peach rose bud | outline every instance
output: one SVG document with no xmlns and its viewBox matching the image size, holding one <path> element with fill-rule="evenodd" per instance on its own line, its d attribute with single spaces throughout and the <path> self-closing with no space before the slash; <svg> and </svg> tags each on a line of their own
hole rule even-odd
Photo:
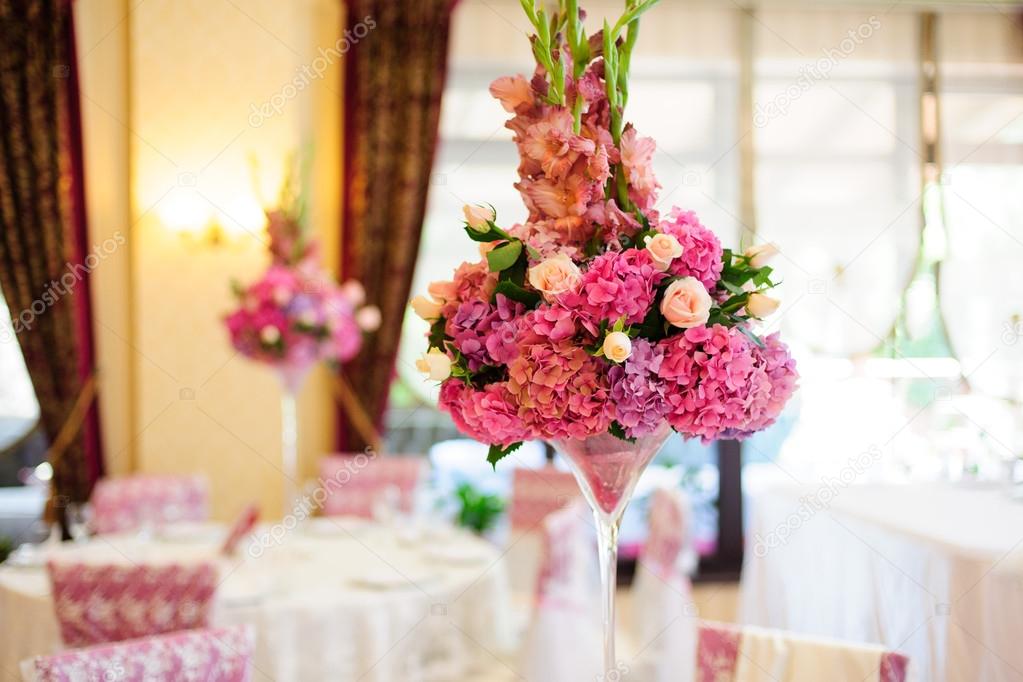
<svg viewBox="0 0 1023 682">
<path fill-rule="evenodd" d="M 445 353 L 436 348 L 432 348 L 428 353 L 424 353 L 421 358 L 416 361 L 416 366 L 419 371 L 427 376 L 428 380 L 438 381 L 442 381 L 448 378 L 451 373 L 451 360 Z"/>
<path fill-rule="evenodd" d="M 672 261 L 682 255 L 683 251 L 683 247 L 674 236 L 662 233 L 646 237 L 645 241 L 646 249 L 650 254 L 656 265 L 662 272 L 667 270 L 670 266 Z"/>
<path fill-rule="evenodd" d="M 471 229 L 477 232 L 484 233 L 490 230 L 490 222 L 496 219 L 496 215 L 492 208 L 476 205 L 470 205 L 466 204 L 463 208 L 465 219 Z"/>
<path fill-rule="evenodd" d="M 608 333 L 601 347 L 606 358 L 614 362 L 619 363 L 623 362 L 632 354 L 632 345 L 630 337 L 626 333 L 619 331 Z"/>
<path fill-rule="evenodd" d="M 754 268 L 760 268 L 764 266 L 779 253 L 778 247 L 773 243 L 765 243 L 767 244 L 756 245 L 749 248 L 744 252 L 744 256 L 750 259 L 750 266 Z"/>
<path fill-rule="evenodd" d="M 547 259 L 529 269 L 528 274 L 528 280 L 531 286 L 541 292 L 549 299 L 563 293 L 573 290 L 578 284 L 581 279 L 581 271 L 568 255 L 562 253 Z"/>
<path fill-rule="evenodd" d="M 694 277 L 685 277 L 671 283 L 666 290 L 661 305 L 661 313 L 672 326 L 683 328 L 691 328 L 703 325 L 708 321 L 712 300 L 703 284 Z"/>
<path fill-rule="evenodd" d="M 437 320 L 440 316 L 443 304 L 423 296 L 416 296 L 411 300 L 410 304 L 415 314 L 424 320 L 430 322 Z"/>
<path fill-rule="evenodd" d="M 766 295 L 758 293 L 751 293 L 745 309 L 749 315 L 761 319 L 765 318 L 776 312 L 780 305 L 780 301 L 776 299 Z"/>
<path fill-rule="evenodd" d="M 357 311 L 355 315 L 356 322 L 360 329 L 366 332 L 372 332 L 379 329 L 382 319 L 380 310 L 375 306 L 365 306 Z"/>
<path fill-rule="evenodd" d="M 434 281 L 428 285 L 427 292 L 436 300 L 442 302 L 446 302 L 454 300 L 457 295 L 457 285 L 452 281 Z"/>
</svg>

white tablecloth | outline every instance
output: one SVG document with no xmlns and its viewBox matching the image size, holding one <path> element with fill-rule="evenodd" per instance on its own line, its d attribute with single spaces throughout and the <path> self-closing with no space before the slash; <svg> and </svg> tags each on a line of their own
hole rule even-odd
<svg viewBox="0 0 1023 682">
<path fill-rule="evenodd" d="M 237 558 L 223 561 L 213 624 L 254 623 L 259 633 L 254 680 L 296 681 L 335 680 L 379 681 L 428 679 L 449 680 L 472 679 L 473 671 L 509 646 L 507 578 L 496 548 L 467 534 L 452 530 L 415 534 L 380 526 L 317 519 L 311 528 L 286 532 L 282 543 L 270 542 L 243 549 Z M 59 649 L 59 637 L 44 569 L 0 566 L 0 668 L 5 678 L 17 679 L 19 660 Z M 144 542 L 132 537 L 97 538 L 85 545 L 63 545 L 49 551 L 58 558 L 89 561 L 158 562 L 195 560 L 214 556 L 220 533 L 210 533 L 208 529 Z"/>
<path fill-rule="evenodd" d="M 747 532 L 747 557 L 742 579 L 741 620 L 746 623 L 879 644 L 910 655 L 916 679 L 926 682 L 1023 682 L 1023 503 L 1010 499 L 1003 488 L 959 487 L 938 485 L 779 487 L 763 490 L 751 500 L 750 527 Z"/>
</svg>

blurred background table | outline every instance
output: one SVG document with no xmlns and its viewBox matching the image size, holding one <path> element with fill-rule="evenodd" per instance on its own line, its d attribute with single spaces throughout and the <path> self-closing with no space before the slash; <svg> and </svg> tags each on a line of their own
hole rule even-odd
<svg viewBox="0 0 1023 682">
<path fill-rule="evenodd" d="M 1023 504 L 1011 498 L 1003 485 L 843 485 L 837 480 L 814 487 L 777 484 L 752 496 L 741 599 L 741 619 L 746 623 L 860 641 L 875 642 L 910 655 L 919 679 L 938 682 L 1023 680 L 1023 649 L 1017 641 L 1023 630 Z"/>
<path fill-rule="evenodd" d="M 383 525 L 355 519 L 318 518 L 291 530 L 278 526 L 264 528 L 238 556 L 227 560 L 216 556 L 226 529 L 208 524 L 171 527 L 148 540 L 133 536 L 101 536 L 84 543 L 50 546 L 33 565 L 4 565 L 0 570 L 0 669 L 17 680 L 19 660 L 59 649 L 60 642 L 43 558 L 63 561 L 153 563 L 217 560 L 221 571 L 212 624 L 254 623 L 258 633 L 254 679 L 291 680 L 398 680 L 471 679 L 474 671 L 509 646 L 508 592 L 505 568 L 496 547 L 450 527 Z"/>
</svg>

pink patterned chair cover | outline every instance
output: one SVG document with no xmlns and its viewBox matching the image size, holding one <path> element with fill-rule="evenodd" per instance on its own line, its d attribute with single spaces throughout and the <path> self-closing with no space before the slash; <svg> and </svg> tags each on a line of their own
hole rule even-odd
<svg viewBox="0 0 1023 682">
<path fill-rule="evenodd" d="M 541 469 L 517 468 L 513 470 L 512 493 L 509 513 L 512 530 L 527 531 L 539 530 L 543 522 L 549 515 L 582 497 L 573 474 L 547 466 Z"/>
<path fill-rule="evenodd" d="M 320 464 L 321 487 L 328 493 L 323 505 L 323 514 L 330 516 L 347 515 L 372 519 L 375 504 L 388 489 L 398 490 L 398 505 L 403 512 L 408 513 L 413 510 L 417 490 L 422 483 L 427 471 L 428 461 L 423 457 L 412 455 L 383 455 L 372 456 L 360 454 L 342 454 L 325 457 Z"/>
<path fill-rule="evenodd" d="M 131 531 L 148 524 L 156 525 L 181 521 L 205 521 L 208 517 L 208 481 L 200 476 L 148 475 L 135 475 L 124 477 L 102 479 L 98 482 L 91 497 L 93 512 L 93 522 L 97 533 L 113 533 Z"/>
<path fill-rule="evenodd" d="M 651 494 L 648 536 L 640 556 L 640 563 L 665 581 L 677 582 L 681 577 L 688 585 L 683 568 L 683 551 L 688 545 L 690 506 L 682 492 L 676 489 L 658 488 Z"/>
<path fill-rule="evenodd" d="M 704 621 L 700 623 L 697 656 L 697 669 L 696 682 L 732 682 L 736 677 L 742 647 L 743 631 L 740 627 Z M 902 654 L 891 652 L 883 652 L 880 657 L 880 662 L 877 677 L 872 679 L 878 682 L 907 682 L 908 658 Z M 844 647 L 840 641 L 825 644 L 840 653 Z M 777 682 L 803 682 L 785 679 Z M 794 638 L 783 633 L 783 638 Z M 872 682 L 868 679 L 856 682 Z"/>
<path fill-rule="evenodd" d="M 48 565 L 53 600 L 62 640 L 66 646 L 75 647 L 111 642 L 206 626 L 217 583 L 217 572 L 212 563 L 201 563 L 187 566 L 174 564 L 150 565 L 60 563 L 51 561 Z"/>
<path fill-rule="evenodd" d="M 112 679 L 121 682 L 178 682 L 184 680 L 200 680 L 204 682 L 246 682 L 250 681 L 255 631 L 250 624 L 222 628 L 190 630 L 68 651 L 27 661 L 23 665 L 24 679 L 36 682 L 105 682 Z"/>
</svg>

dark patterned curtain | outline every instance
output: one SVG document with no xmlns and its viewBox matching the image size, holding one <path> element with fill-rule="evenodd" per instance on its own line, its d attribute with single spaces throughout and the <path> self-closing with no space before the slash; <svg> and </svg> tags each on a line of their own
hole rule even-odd
<svg viewBox="0 0 1023 682">
<path fill-rule="evenodd" d="M 61 517 L 65 501 L 85 501 L 102 469 L 93 359 L 88 272 L 101 265 L 100 250 L 88 248 L 85 219 L 81 136 L 71 0 L 0 0 L 0 283 L 41 409 L 40 425 L 50 441 L 49 455 L 54 468 L 52 514 Z"/>
<path fill-rule="evenodd" d="M 436 142 L 441 98 L 446 74 L 449 24 L 455 0 L 348 0 L 346 35 L 351 44 L 346 57 L 344 116 L 344 210 L 341 241 L 342 277 L 359 279 L 366 287 L 368 301 L 380 307 L 383 325 L 365 345 L 362 355 L 345 366 L 346 391 L 358 400 L 369 419 L 360 420 L 350 407 L 340 407 L 339 448 L 344 451 L 361 450 L 372 442 L 364 423 L 368 421 L 381 430 L 418 248 Z"/>
</svg>

